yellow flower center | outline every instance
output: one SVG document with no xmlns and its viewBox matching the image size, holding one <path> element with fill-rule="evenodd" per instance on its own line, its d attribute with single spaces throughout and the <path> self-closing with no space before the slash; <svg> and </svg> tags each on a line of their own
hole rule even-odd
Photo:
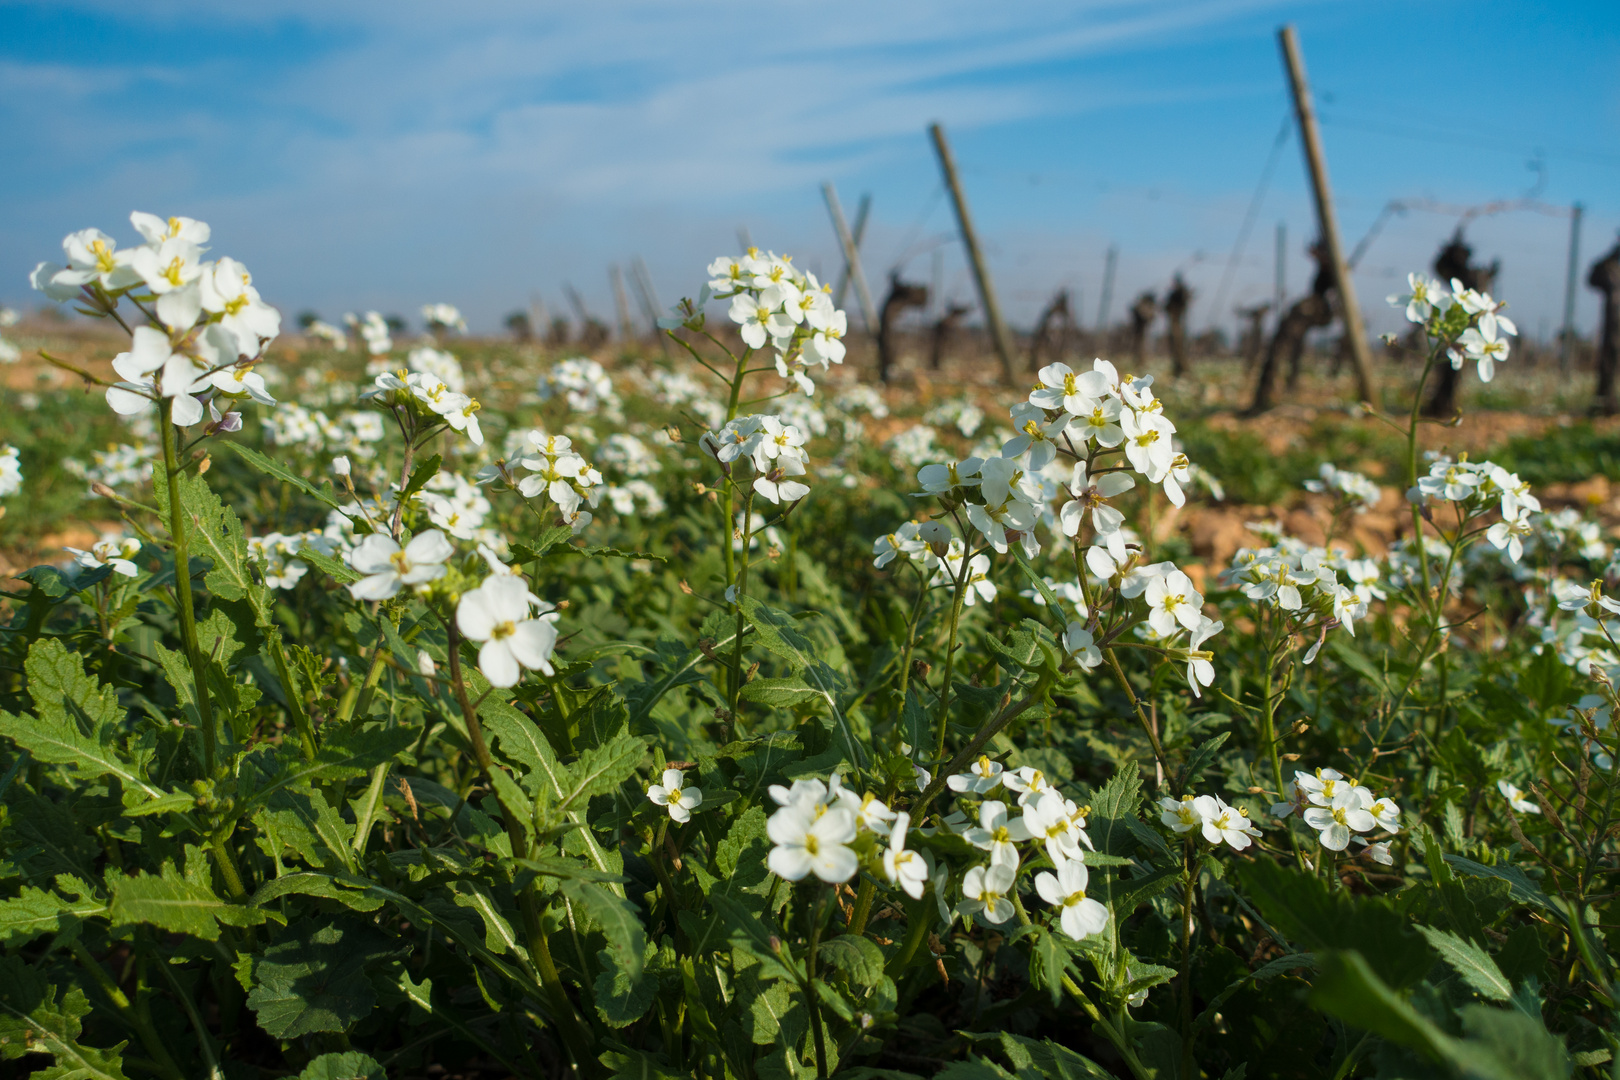
<svg viewBox="0 0 1620 1080">
<path fill-rule="evenodd" d="M 515 633 L 516 625 L 513 621 L 508 620 L 497 624 L 492 628 L 491 635 L 491 640 L 499 641 L 512 636 Z"/>
</svg>

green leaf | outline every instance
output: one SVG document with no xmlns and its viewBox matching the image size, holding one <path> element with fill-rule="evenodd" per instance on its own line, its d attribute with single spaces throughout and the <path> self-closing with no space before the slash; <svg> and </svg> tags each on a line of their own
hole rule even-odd
<svg viewBox="0 0 1620 1080">
<path fill-rule="evenodd" d="M 1071 954 L 1046 927 L 1038 925 L 1032 926 L 1028 936 L 1030 940 L 1030 977 L 1032 986 L 1046 989 L 1054 1008 L 1060 1004 L 1064 990 L 1063 980 L 1072 968 Z"/>
<path fill-rule="evenodd" d="M 1139 771 L 1133 763 L 1127 763 L 1117 771 L 1114 777 L 1092 797 L 1087 829 L 1096 850 L 1109 854 L 1125 856 L 1134 852 L 1136 842 L 1129 823 L 1136 819 L 1141 800 L 1141 780 Z"/>
<path fill-rule="evenodd" d="M 1302 948 L 1317 952 L 1338 949 L 1354 949 L 1381 979 L 1399 989 L 1415 985 L 1428 971 L 1434 959 L 1423 938 L 1412 930 L 1409 920 L 1389 901 L 1380 897 L 1356 897 L 1300 871 L 1263 860 L 1234 865 L 1235 876 L 1263 915 L 1284 935 Z"/>
<path fill-rule="evenodd" d="M 213 596 L 226 601 L 251 599 L 255 608 L 264 614 L 266 590 L 255 582 L 251 573 L 246 537 L 241 523 L 234 511 L 224 505 L 202 477 L 189 474 L 180 475 L 181 502 L 192 553 L 208 558 L 213 563 L 203 580 Z"/>
<path fill-rule="evenodd" d="M 633 977 L 619 966 L 618 956 L 614 951 L 603 949 L 598 954 L 598 963 L 601 969 L 594 982 L 594 999 L 598 1013 L 610 1027 L 624 1027 L 640 1019 L 652 1005 L 659 987 L 659 982 L 655 974 L 644 969 L 639 977 Z M 654 951 L 651 946 L 645 960 L 649 960 Z"/>
<path fill-rule="evenodd" d="M 801 673 L 809 663 L 808 658 L 816 652 L 814 645 L 800 633 L 792 616 L 787 613 L 768 606 L 751 596 L 741 596 L 737 603 L 747 621 L 755 630 L 757 643 L 787 662 L 795 673 Z"/>
<path fill-rule="evenodd" d="M 1458 871 L 1472 876 L 1494 878 L 1505 881 L 1510 885 L 1510 896 L 1517 902 L 1536 906 L 1562 914 L 1552 902 L 1522 870 L 1509 864 L 1488 866 L 1458 855 L 1445 854 L 1445 861 Z"/>
<path fill-rule="evenodd" d="M 395 757 L 415 742 L 418 731 L 402 725 L 391 727 L 373 725 L 366 728 L 349 728 L 336 730 L 327 735 L 313 761 L 289 757 L 290 764 L 268 784 L 252 796 L 248 806 L 266 803 L 275 793 L 285 788 L 293 788 L 319 780 L 345 780 L 368 774 L 372 768 Z"/>
<path fill-rule="evenodd" d="M 388 1080 L 383 1066 L 368 1055 L 355 1051 L 324 1054 L 312 1060 L 299 1075 L 297 1080 Z"/>
<path fill-rule="evenodd" d="M 310 546 L 306 546 L 296 551 L 296 557 L 340 583 L 346 585 L 359 580 L 361 575 L 350 567 Z"/>
<path fill-rule="evenodd" d="M 882 952 L 877 945 L 865 937 L 846 934 L 821 943 L 817 956 L 819 962 L 845 973 L 854 985 L 867 989 L 874 988 L 883 977 L 885 960 Z"/>
<path fill-rule="evenodd" d="M 343 506 L 333 494 L 330 482 L 326 481 L 319 486 L 293 472 L 274 459 L 248 447 L 239 442 L 225 441 L 224 445 L 257 470 L 289 484 L 317 500 L 330 509 L 341 510 Z"/>
<path fill-rule="evenodd" d="M 84 734 L 101 742 L 105 731 L 117 723 L 124 711 L 119 707 L 116 689 L 85 672 L 81 656 L 68 650 L 60 639 L 42 638 L 30 646 L 24 666 L 27 690 L 34 703 L 34 711 L 41 721 L 67 729 L 77 729 L 84 723 L 90 728 Z"/>
<path fill-rule="evenodd" d="M 646 944 L 646 934 L 635 905 L 596 883 L 565 878 L 561 883 L 562 893 L 602 930 L 610 948 L 616 955 L 619 969 L 632 981 L 638 980 L 642 974 Z"/>
<path fill-rule="evenodd" d="M 981 1038 L 997 1040 L 1020 1076 L 1033 1075 L 1052 1080 L 1112 1080 L 1112 1075 L 1096 1063 L 1049 1039 L 1039 1041 L 1005 1032 Z"/>
<path fill-rule="evenodd" d="M 81 893 L 81 900 L 72 900 L 33 886 L 24 886 L 18 896 L 0 902 L 0 942 L 16 948 L 42 935 L 57 933 L 77 919 L 103 913 L 106 909 L 105 905 Z M 63 875 L 59 880 L 74 880 Z"/>
<path fill-rule="evenodd" d="M 30 1073 L 32 1080 L 127 1080 L 122 1068 L 121 1052 L 126 1043 L 109 1048 L 86 1047 L 78 1042 L 82 1028 L 81 1021 L 92 1009 L 83 991 L 73 988 L 58 1003 L 56 987 L 46 984 L 38 970 L 17 957 L 0 956 L 0 1059 L 13 1060 L 32 1053 L 52 1056 L 53 1065 Z"/>
<path fill-rule="evenodd" d="M 200 872 L 188 865 L 188 873 L 183 876 L 171 861 L 165 860 L 158 876 L 142 871 L 133 876 L 125 876 L 114 871 L 109 873 L 108 885 L 111 897 L 107 915 L 114 926 L 147 923 L 172 932 L 189 934 L 208 941 L 218 941 L 220 921 L 236 926 L 264 923 L 264 913 L 254 908 L 230 903 L 217 896 L 206 880 L 207 863 L 195 860 Z"/>
<path fill-rule="evenodd" d="M 820 691 L 806 684 L 802 678 L 756 678 L 744 685 L 740 693 L 741 699 L 772 708 L 792 708 L 800 705 L 813 704 L 824 700 Z"/>
<path fill-rule="evenodd" d="M 1467 984 L 1482 996 L 1497 1001 L 1508 1001 L 1512 996 L 1512 986 L 1488 953 L 1476 944 L 1445 931 L 1426 926 L 1417 926 L 1417 930 L 1426 938 L 1430 945 L 1462 978 Z"/>
<path fill-rule="evenodd" d="M 485 925 L 485 946 L 497 955 L 511 954 L 526 958 L 528 952 L 520 942 L 510 922 L 498 907 L 488 888 L 477 882 L 462 881 L 458 883 L 454 896 L 456 906 L 470 909 L 479 915 Z"/>
<path fill-rule="evenodd" d="M 439 472 L 442 461 L 442 456 L 438 454 L 433 454 L 423 461 L 413 470 L 400 500 L 408 504 L 410 500 Z"/>
<path fill-rule="evenodd" d="M 709 898 L 709 903 L 721 917 L 720 922 L 730 929 L 728 940 L 731 947 L 740 949 L 761 962 L 767 975 L 801 981 L 802 977 L 798 964 L 788 953 L 786 947 L 778 948 L 773 945 L 772 934 L 757 914 L 737 900 L 716 890 Z M 697 941 L 696 950 L 704 949 L 707 941 Z M 705 928 L 705 934 L 715 925 L 712 921 Z"/>
<path fill-rule="evenodd" d="M 269 947 L 254 966 L 255 987 L 246 1000 L 262 1028 L 275 1039 L 291 1039 L 317 1032 L 343 1032 L 368 1016 L 377 998 L 364 970 L 367 963 L 389 951 L 391 945 L 383 935 L 365 926 L 331 924 L 316 927 L 306 924 L 288 930 L 288 939 Z"/>
<path fill-rule="evenodd" d="M 82 780 L 92 780 L 104 775 L 115 776 L 128 788 L 145 793 L 149 798 L 159 798 L 168 794 L 138 775 L 137 769 L 113 748 L 81 734 L 75 722 L 66 725 L 44 721 L 31 715 L 18 716 L 0 711 L 0 734 L 8 737 L 42 763 L 68 765 Z"/>
<path fill-rule="evenodd" d="M 612 791 L 632 775 L 646 753 L 646 741 L 641 737 L 628 734 L 620 734 L 606 745 L 588 750 L 568 769 L 571 787 L 559 804 L 559 810 L 567 810 L 578 802 L 588 801 L 592 797 Z"/>
</svg>

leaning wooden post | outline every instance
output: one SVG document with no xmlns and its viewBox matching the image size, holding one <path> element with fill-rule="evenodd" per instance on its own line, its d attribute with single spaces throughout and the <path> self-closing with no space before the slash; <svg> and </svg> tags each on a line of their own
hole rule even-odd
<svg viewBox="0 0 1620 1080">
<path fill-rule="evenodd" d="M 1111 244 L 1106 251 L 1104 272 L 1100 298 L 1097 324 L 1098 330 L 1105 335 L 1104 351 L 1106 351 L 1106 335 L 1110 324 L 1112 299 L 1119 251 L 1117 245 Z"/>
<path fill-rule="evenodd" d="M 1320 231 L 1333 269 L 1341 303 L 1345 333 L 1348 338 L 1361 400 L 1377 405 L 1371 354 L 1362 317 L 1341 243 L 1318 127 L 1295 31 L 1292 25 L 1284 25 L 1278 32 L 1312 185 Z"/>
<path fill-rule="evenodd" d="M 616 304 L 621 339 L 628 345 L 636 339 L 636 332 L 632 318 L 621 269 L 618 264 L 611 264 L 610 269 L 610 277 Z"/>
<path fill-rule="evenodd" d="M 823 184 L 823 193 L 843 254 L 846 271 L 854 285 L 864 324 L 868 333 L 876 334 L 878 326 L 877 314 L 860 261 L 857 243 L 845 219 L 834 185 L 830 181 Z"/>
<path fill-rule="evenodd" d="M 851 229 L 852 237 L 855 248 L 858 253 L 862 243 L 871 205 L 871 195 L 867 193 L 862 195 Z M 843 308 L 850 279 L 849 268 L 847 264 L 840 271 L 839 278 L 833 294 L 833 303 L 836 308 Z"/>
<path fill-rule="evenodd" d="M 1577 289 L 1580 233 L 1584 209 L 1580 203 L 1574 203 L 1572 213 L 1565 298 L 1559 348 L 1559 369 L 1565 373 L 1569 370 L 1574 332 L 1574 317 Z"/>
<path fill-rule="evenodd" d="M 666 357 L 670 352 L 667 335 L 657 331 L 657 321 L 662 313 L 645 263 L 641 256 L 636 255 L 631 265 L 630 282 L 636 293 L 638 301 Z"/>
<path fill-rule="evenodd" d="M 1010 386 L 1016 381 L 1011 340 L 1002 316 L 991 278 L 980 249 L 954 162 L 941 125 L 935 123 L 930 126 L 930 132 L 940 163 L 947 188 L 951 195 L 962 239 L 971 265 L 993 343 L 1001 363 L 1004 382 Z"/>
</svg>

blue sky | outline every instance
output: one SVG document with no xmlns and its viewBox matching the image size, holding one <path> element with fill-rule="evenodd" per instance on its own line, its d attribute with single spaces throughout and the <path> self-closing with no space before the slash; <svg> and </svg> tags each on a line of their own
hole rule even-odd
<svg viewBox="0 0 1620 1080">
<path fill-rule="evenodd" d="M 1273 32 L 1285 20 L 1297 24 L 1324 121 L 1323 132 L 1348 244 L 1359 241 L 1392 198 L 1451 208 L 1530 196 L 1547 206 L 1587 205 L 1582 265 L 1613 243 L 1620 220 L 1620 6 L 1610 2 L 1267 3 L 1260 0 L 1036 0 L 794 4 L 649 0 L 581 3 L 262 0 L 254 4 L 0 3 L 0 299 L 31 305 L 24 276 L 37 260 L 57 257 L 62 234 L 92 224 L 127 238 L 130 209 L 203 217 L 214 225 L 214 251 L 246 261 L 267 299 L 285 309 L 414 311 L 425 301 L 452 301 L 486 330 L 537 295 L 557 310 L 567 281 L 607 314 L 607 265 L 644 255 L 663 302 L 695 287 L 706 259 L 735 247 L 737 230 L 827 272 L 838 264 L 818 185 L 835 180 L 850 212 L 864 191 L 875 199 L 866 257 L 876 288 L 892 267 L 928 281 L 938 247 L 949 294 L 972 295 L 924 127 L 946 124 L 1010 317 L 1025 324 L 1058 285 L 1077 289 L 1093 322 L 1106 246 L 1121 247 L 1115 318 L 1138 289 L 1160 287 L 1179 268 L 1196 287 L 1195 324 L 1225 317 L 1233 303 L 1270 296 L 1276 224 L 1290 229 L 1289 281 L 1303 285 L 1311 214 L 1297 137 L 1276 146 L 1289 107 Z M 1478 218 L 1468 228 L 1480 254 L 1504 260 L 1499 288 L 1529 334 L 1559 323 L 1569 220 L 1534 208 Z M 1456 226 L 1456 214 L 1417 208 L 1390 220 L 1357 269 L 1364 304 L 1371 309 Z M 1269 158 L 1277 155 L 1244 253 L 1221 294 L 1229 257 Z M 1579 323 L 1596 321 L 1596 296 L 1581 289 Z"/>
</svg>

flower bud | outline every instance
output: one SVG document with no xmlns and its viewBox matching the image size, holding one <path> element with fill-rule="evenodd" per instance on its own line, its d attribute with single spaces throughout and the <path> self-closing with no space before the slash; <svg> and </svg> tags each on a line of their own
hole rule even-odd
<svg viewBox="0 0 1620 1080">
<path fill-rule="evenodd" d="M 351 474 L 351 464 L 349 458 L 345 455 L 339 455 L 332 460 L 332 470 L 333 474 L 339 477 L 349 477 Z"/>
</svg>

